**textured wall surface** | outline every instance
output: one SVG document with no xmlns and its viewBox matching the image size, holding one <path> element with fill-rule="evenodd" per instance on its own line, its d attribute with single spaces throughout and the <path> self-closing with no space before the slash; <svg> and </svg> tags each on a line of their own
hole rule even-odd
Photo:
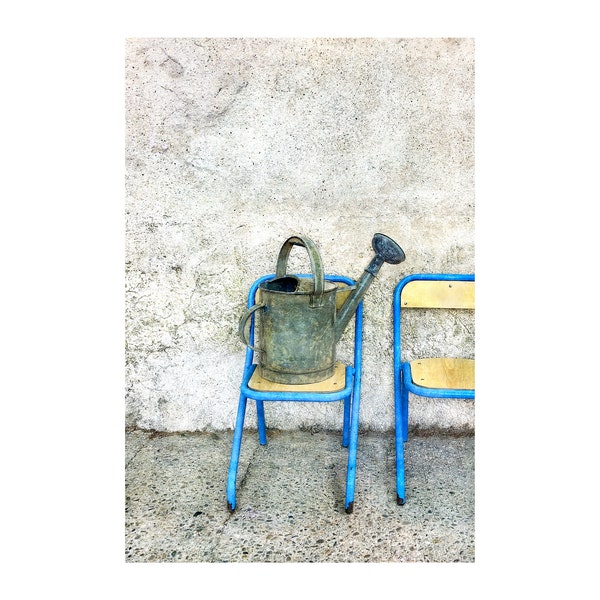
<svg viewBox="0 0 600 600">
<path fill-rule="evenodd" d="M 393 427 L 391 308 L 394 284 L 404 275 L 415 272 L 474 272 L 474 41 L 469 39 L 127 39 L 126 43 L 126 425 L 166 431 L 228 429 L 234 426 L 244 349 L 236 334 L 249 285 L 260 275 L 274 270 L 278 250 L 288 236 L 302 233 L 317 242 L 327 271 L 358 278 L 372 257 L 371 238 L 378 230 L 394 238 L 405 249 L 406 261 L 398 266 L 384 265 L 365 299 L 364 352 L 361 427 L 386 431 Z M 267 425 L 280 428 L 341 427 L 341 405 L 268 404 Z M 411 397 L 411 421 L 416 427 L 472 428 L 474 405 L 448 401 L 421 400 Z M 424 353 L 448 340 L 461 356 L 473 356 L 474 325 L 464 315 L 453 315 L 442 322 L 433 322 L 431 333 L 414 340 Z M 310 263 L 297 247 L 290 258 L 290 270 L 307 271 Z M 338 354 L 343 358 L 347 350 L 343 339 Z"/>
</svg>

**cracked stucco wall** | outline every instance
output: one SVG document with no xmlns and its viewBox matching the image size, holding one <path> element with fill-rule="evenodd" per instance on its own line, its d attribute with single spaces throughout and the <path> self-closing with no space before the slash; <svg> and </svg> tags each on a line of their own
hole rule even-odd
<svg viewBox="0 0 600 600">
<path fill-rule="evenodd" d="M 408 259 L 399 266 L 384 265 L 366 297 L 361 427 L 384 431 L 393 428 L 391 309 L 393 286 L 403 275 L 415 272 L 474 272 L 474 41 L 470 39 L 152 39 L 125 40 L 126 126 L 126 425 L 168 431 L 229 429 L 234 424 L 244 349 L 236 334 L 249 284 L 261 274 L 273 271 L 280 246 L 289 235 L 306 234 L 318 244 L 327 271 L 359 278 L 370 259 L 372 234 L 381 230 L 402 245 Z M 341 427 L 341 405 L 268 404 L 267 425 L 280 428 Z M 473 428 L 474 405 L 453 401 L 420 400 L 411 398 L 411 421 L 416 427 Z M 463 315 L 450 315 L 413 340 L 424 353 L 448 340 L 462 356 L 473 356 L 474 322 Z M 307 271 L 309 262 L 296 248 L 290 259 L 291 270 Z M 338 349 L 341 358 L 348 355 L 345 338 Z M 246 423 L 254 423 L 252 405 Z"/>
</svg>

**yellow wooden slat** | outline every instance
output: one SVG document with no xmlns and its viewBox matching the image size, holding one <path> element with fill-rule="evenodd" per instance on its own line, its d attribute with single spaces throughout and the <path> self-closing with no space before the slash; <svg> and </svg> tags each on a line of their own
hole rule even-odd
<svg viewBox="0 0 600 600">
<path fill-rule="evenodd" d="M 402 291 L 401 298 L 401 308 L 454 308 L 475 309 L 475 281 L 442 281 L 414 280 L 406 284 Z"/>
<path fill-rule="evenodd" d="M 429 388 L 462 389 L 475 389 L 475 361 L 471 359 L 447 358 L 429 358 L 415 360 L 411 362 L 411 369 L 413 382 L 418 385 Z"/>
<path fill-rule="evenodd" d="M 345 385 L 345 365 L 340 362 L 336 362 L 334 366 L 334 372 L 332 376 L 325 380 L 320 382 L 307 384 L 295 385 L 284 384 L 270 381 L 261 377 L 258 373 L 258 367 L 254 372 L 249 382 L 248 386 L 252 389 L 259 391 L 284 392 L 329 392 L 344 389 Z"/>
<path fill-rule="evenodd" d="M 350 294 L 355 288 L 355 285 L 351 286 L 342 282 L 335 282 L 338 289 L 336 293 L 336 310 L 339 311 Z"/>
</svg>

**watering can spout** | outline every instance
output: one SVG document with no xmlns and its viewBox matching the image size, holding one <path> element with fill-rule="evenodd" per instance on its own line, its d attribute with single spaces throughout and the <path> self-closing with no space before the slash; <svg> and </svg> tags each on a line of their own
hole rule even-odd
<svg viewBox="0 0 600 600">
<path fill-rule="evenodd" d="M 372 240 L 372 245 L 375 255 L 365 270 L 356 287 L 343 304 L 336 316 L 335 325 L 335 336 L 336 344 L 341 337 L 344 331 L 356 309 L 384 262 L 391 264 L 399 264 L 405 260 L 405 254 L 401 247 L 393 240 L 384 234 L 376 233 Z"/>
</svg>

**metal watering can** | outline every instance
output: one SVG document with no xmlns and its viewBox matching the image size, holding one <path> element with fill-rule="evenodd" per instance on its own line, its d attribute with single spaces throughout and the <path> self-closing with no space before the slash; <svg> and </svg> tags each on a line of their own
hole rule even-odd
<svg viewBox="0 0 600 600">
<path fill-rule="evenodd" d="M 402 249 L 395 241 L 378 232 L 372 239 L 372 247 L 376 254 L 355 286 L 338 287 L 335 283 L 324 280 L 323 266 L 319 252 L 313 241 L 303 236 L 292 236 L 286 240 L 280 250 L 277 262 L 275 278 L 261 283 L 258 290 L 259 303 L 255 304 L 242 315 L 239 324 L 239 335 L 243 343 L 255 350 L 259 350 L 258 370 L 261 377 L 274 382 L 288 384 L 316 383 L 332 376 L 334 371 L 336 345 L 365 293 L 384 262 L 397 265 L 406 259 Z M 312 270 L 313 278 L 300 278 L 286 274 L 288 258 L 293 245 L 303 246 L 307 250 Z M 261 310 L 259 324 L 259 348 L 252 347 L 246 337 L 246 322 L 257 310 Z"/>
</svg>

